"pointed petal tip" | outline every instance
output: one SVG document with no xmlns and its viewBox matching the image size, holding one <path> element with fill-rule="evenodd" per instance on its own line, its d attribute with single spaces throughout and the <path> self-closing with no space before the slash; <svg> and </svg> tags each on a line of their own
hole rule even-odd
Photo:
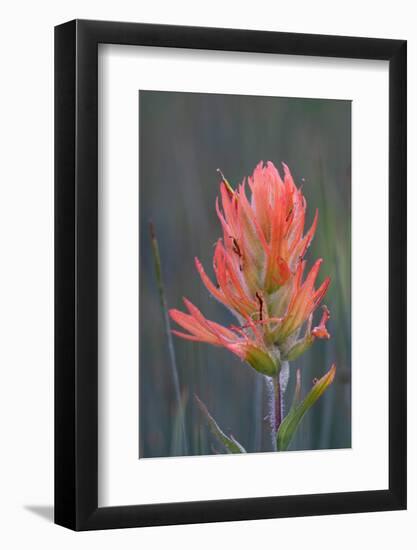
<svg viewBox="0 0 417 550">
<path fill-rule="evenodd" d="M 199 311 L 193 303 L 185 297 L 183 297 L 183 302 L 189 313 L 192 317 L 195 317 L 195 312 L 198 312 L 199 314 Z"/>
<path fill-rule="evenodd" d="M 331 280 L 330 276 L 327 276 L 322 284 L 324 290 L 323 295 L 324 297 L 324 295 L 327 291 L 330 285 L 331 281 Z M 329 310 L 326 311 L 329 313 Z M 330 319 L 330 316 L 329 317 Z"/>
<path fill-rule="evenodd" d="M 182 298 L 182 299 L 185 305 L 188 307 L 188 305 L 192 304 L 191 303 L 184 295 Z"/>
<path fill-rule="evenodd" d="M 170 317 L 175 320 L 175 317 L 177 313 L 181 313 L 178 309 L 174 308 L 170 308 L 168 311 Z"/>
<path fill-rule="evenodd" d="M 195 257 L 194 258 L 194 263 L 198 271 L 201 272 L 203 271 L 204 273 L 204 269 L 201 262 L 197 256 Z"/>
<path fill-rule="evenodd" d="M 281 161 L 281 164 L 283 168 L 284 174 L 284 179 L 287 178 L 295 185 L 294 183 L 292 174 L 290 169 L 288 165 L 283 161 Z"/>
</svg>

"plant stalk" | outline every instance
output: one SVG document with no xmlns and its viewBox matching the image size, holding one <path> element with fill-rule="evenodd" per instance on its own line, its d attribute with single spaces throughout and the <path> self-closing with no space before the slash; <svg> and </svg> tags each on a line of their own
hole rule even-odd
<svg viewBox="0 0 417 550">
<path fill-rule="evenodd" d="M 282 421 L 282 396 L 279 373 L 277 376 L 275 376 L 273 381 L 274 385 L 274 430 L 276 434 Z"/>
<path fill-rule="evenodd" d="M 277 452 L 277 433 L 282 420 L 282 386 L 280 382 L 280 376 L 279 374 L 269 379 L 270 383 L 268 384 L 270 391 L 270 411 L 269 415 L 271 430 L 271 435 L 273 450 Z"/>
<path fill-rule="evenodd" d="M 284 419 L 284 401 L 283 397 L 288 384 L 289 372 L 289 363 L 286 361 L 281 361 L 279 371 L 272 379 L 271 388 L 271 400 L 270 417 L 273 447 L 277 451 L 277 434 L 281 424 Z"/>
</svg>

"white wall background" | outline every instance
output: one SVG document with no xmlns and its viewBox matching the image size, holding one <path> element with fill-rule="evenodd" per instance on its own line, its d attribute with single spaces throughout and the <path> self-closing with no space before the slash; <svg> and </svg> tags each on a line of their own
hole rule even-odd
<svg viewBox="0 0 417 550">
<path fill-rule="evenodd" d="M 344 550 L 369 545 L 382 549 L 395 547 L 413 548 L 417 540 L 417 499 L 416 482 L 417 446 L 416 423 L 417 403 L 413 396 L 417 381 L 415 336 L 417 327 L 415 318 L 417 265 L 416 256 L 417 218 L 411 209 L 416 203 L 417 103 L 417 25 L 412 2 L 338 2 L 323 0 L 228 2 L 221 0 L 197 2 L 154 0 L 148 3 L 123 0 L 21 1 L 17 0 L 2 9 L 1 49 L 0 124 L 1 155 L 0 170 L 0 242 L 1 246 L 0 293 L 0 547 L 8 549 L 31 547 L 48 549 L 87 548 L 155 548 L 159 547 L 213 549 L 230 545 L 249 549 L 257 546 L 301 548 L 308 543 L 313 548 Z M 401 512 L 277 520 L 139 529 L 76 534 L 52 524 L 53 476 L 53 26 L 75 17 L 82 18 L 260 29 L 285 31 L 403 38 L 408 40 L 409 146 L 409 340 L 409 511 Z"/>
</svg>

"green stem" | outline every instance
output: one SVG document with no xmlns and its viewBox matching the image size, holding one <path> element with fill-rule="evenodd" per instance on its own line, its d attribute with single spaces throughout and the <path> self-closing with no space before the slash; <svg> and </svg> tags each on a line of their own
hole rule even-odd
<svg viewBox="0 0 417 550">
<path fill-rule="evenodd" d="M 271 436 L 273 448 L 274 451 L 277 451 L 277 432 L 280 425 L 282 421 L 282 408 L 281 387 L 279 377 L 279 373 L 270 379 L 270 383 L 268 385 L 270 392 L 270 412 L 269 416 L 271 429 Z"/>
<path fill-rule="evenodd" d="M 274 388 L 274 430 L 276 434 L 282 421 L 282 394 L 280 382 L 280 374 L 276 375 L 273 380 Z"/>
<path fill-rule="evenodd" d="M 277 433 L 284 419 L 284 404 L 283 397 L 288 383 L 289 371 L 289 365 L 287 361 L 282 361 L 278 372 L 276 376 L 272 377 L 271 416 L 271 427 L 274 450 L 277 450 Z"/>
<path fill-rule="evenodd" d="M 150 226 L 150 231 L 152 250 L 154 261 L 155 271 L 159 293 L 160 303 L 164 321 L 166 335 L 173 381 L 178 410 L 181 417 L 181 426 L 184 454 L 188 455 L 188 448 L 186 436 L 183 407 L 181 397 L 179 379 L 175 353 L 169 318 L 162 273 L 161 263 L 158 243 L 153 223 L 151 221 Z"/>
</svg>

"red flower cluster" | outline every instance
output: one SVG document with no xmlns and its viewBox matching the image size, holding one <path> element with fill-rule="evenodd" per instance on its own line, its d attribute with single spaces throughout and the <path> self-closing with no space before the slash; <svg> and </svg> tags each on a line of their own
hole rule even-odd
<svg viewBox="0 0 417 550">
<path fill-rule="evenodd" d="M 265 165 L 261 161 L 251 176 L 234 190 L 223 177 L 220 185 L 221 205 L 216 200 L 216 209 L 223 231 L 223 238 L 218 240 L 215 249 L 213 263 L 216 285 L 209 279 L 197 257 L 195 263 L 203 282 L 211 294 L 231 311 L 238 320 L 239 326 L 224 327 L 206 319 L 194 305 L 184 298 L 188 314 L 175 309 L 170 310 L 171 318 L 187 332 L 173 331 L 176 335 L 186 339 L 204 342 L 227 348 L 259 371 L 273 376 L 279 368 L 280 361 L 295 359 L 311 345 L 315 338 L 330 338 L 325 325 L 329 318 L 329 310 L 324 305 L 321 321 L 313 328 L 313 315 L 324 296 L 330 283 L 329 277 L 315 290 L 315 284 L 322 260 L 318 259 L 305 277 L 306 263 L 304 257 L 315 233 L 318 217 L 317 210 L 311 228 L 304 234 L 307 203 L 301 189 L 296 186 L 288 167 L 283 163 L 284 178 L 270 161 Z M 246 194 L 247 183 L 252 194 L 249 200 Z"/>
</svg>

